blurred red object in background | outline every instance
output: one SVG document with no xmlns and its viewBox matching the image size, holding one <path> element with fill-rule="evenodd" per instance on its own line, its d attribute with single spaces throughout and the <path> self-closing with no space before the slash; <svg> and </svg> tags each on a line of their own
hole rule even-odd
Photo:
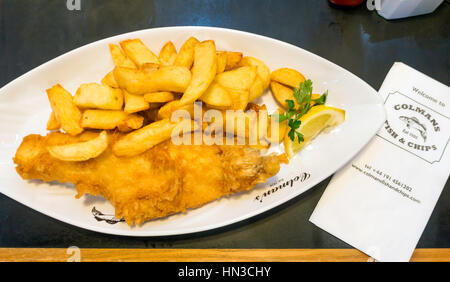
<svg viewBox="0 0 450 282">
<path fill-rule="evenodd" d="M 360 5 L 363 1 L 364 0 L 328 0 L 333 4 L 341 6 L 356 6 Z"/>
</svg>

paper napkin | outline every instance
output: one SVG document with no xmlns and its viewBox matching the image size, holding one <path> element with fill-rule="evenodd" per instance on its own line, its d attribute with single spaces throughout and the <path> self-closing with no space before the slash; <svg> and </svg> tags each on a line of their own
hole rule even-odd
<svg viewBox="0 0 450 282">
<path fill-rule="evenodd" d="M 389 72 L 379 91 L 385 102 L 387 119 L 377 134 L 358 156 L 351 161 L 333 177 L 310 218 L 311 222 L 321 228 L 379 261 L 409 261 L 450 173 L 450 88 L 444 85 L 402 63 L 395 63 Z"/>
</svg>

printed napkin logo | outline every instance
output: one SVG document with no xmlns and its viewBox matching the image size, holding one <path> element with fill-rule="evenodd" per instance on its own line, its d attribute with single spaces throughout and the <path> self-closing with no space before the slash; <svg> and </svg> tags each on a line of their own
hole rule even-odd
<svg viewBox="0 0 450 282">
<path fill-rule="evenodd" d="M 405 150 L 430 163 L 439 162 L 448 144 L 450 136 L 450 119 L 447 117 L 399 92 L 389 93 L 385 101 L 385 105 L 387 112 L 387 119 L 382 129 L 378 132 L 378 136 L 395 145 Z"/>
<path fill-rule="evenodd" d="M 81 0 L 67 0 L 66 5 L 67 9 L 71 11 L 76 10 L 80 11 L 81 9 Z"/>
<path fill-rule="evenodd" d="M 416 117 L 412 116 L 413 117 L 400 116 L 399 119 L 404 122 L 405 122 L 406 126 L 409 129 L 416 130 L 420 133 L 425 143 L 426 139 L 426 127 L 422 124 L 420 122 Z"/>
</svg>

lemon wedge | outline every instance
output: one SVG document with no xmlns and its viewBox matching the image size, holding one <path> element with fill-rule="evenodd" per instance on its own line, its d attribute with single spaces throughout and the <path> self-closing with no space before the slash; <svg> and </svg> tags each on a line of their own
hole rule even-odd
<svg viewBox="0 0 450 282">
<path fill-rule="evenodd" d="M 299 144 L 296 138 L 293 142 L 288 136 L 289 128 L 286 132 L 284 140 L 285 151 L 289 158 L 291 158 L 298 152 L 303 148 L 312 140 L 323 130 L 328 127 L 336 126 L 341 123 L 345 120 L 345 111 L 341 109 L 323 105 L 320 105 L 313 107 L 304 115 L 300 118 L 301 124 L 297 131 L 303 135 L 304 141 Z"/>
</svg>

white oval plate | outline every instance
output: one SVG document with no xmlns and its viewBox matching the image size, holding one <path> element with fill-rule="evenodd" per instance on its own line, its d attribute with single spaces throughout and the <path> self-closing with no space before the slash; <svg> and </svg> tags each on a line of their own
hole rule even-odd
<svg viewBox="0 0 450 282">
<path fill-rule="evenodd" d="M 344 69 L 316 55 L 297 47 L 274 39 L 235 30 L 207 27 L 170 27 L 144 30 L 116 36 L 92 43 L 72 51 L 48 62 L 23 75 L 0 89 L 0 192 L 33 209 L 64 222 L 86 229 L 111 234 L 135 236 L 157 236 L 190 233 L 212 229 L 234 223 L 266 211 L 291 199 L 312 187 L 332 174 L 358 153 L 375 134 L 385 120 L 385 114 L 382 100 L 375 90 L 362 80 Z M 322 134 L 292 160 L 289 165 L 283 165 L 278 175 L 248 192 L 217 200 L 198 209 L 148 222 L 140 226 L 129 227 L 125 222 L 110 224 L 104 221 L 97 221 L 92 214 L 93 207 L 105 214 L 114 214 L 114 209 L 108 201 L 101 197 L 85 196 L 79 200 L 75 199 L 76 190 L 70 185 L 22 180 L 16 172 L 12 159 L 24 136 L 33 133 L 46 134 L 45 126 L 51 111 L 45 90 L 58 82 L 73 93 L 81 83 L 100 81 L 105 74 L 113 68 L 107 43 L 116 43 L 127 38 L 139 38 L 157 54 L 165 42 L 171 40 L 178 48 L 190 36 L 194 36 L 201 40 L 214 39 L 218 50 L 234 50 L 263 60 L 272 71 L 283 66 L 296 69 L 312 80 L 315 94 L 330 91 L 327 104 L 345 109 L 346 121 L 328 133 Z M 271 112 L 278 107 L 268 90 L 258 102 L 265 103 Z M 281 152 L 283 148 L 279 146 L 275 151 Z"/>
</svg>

